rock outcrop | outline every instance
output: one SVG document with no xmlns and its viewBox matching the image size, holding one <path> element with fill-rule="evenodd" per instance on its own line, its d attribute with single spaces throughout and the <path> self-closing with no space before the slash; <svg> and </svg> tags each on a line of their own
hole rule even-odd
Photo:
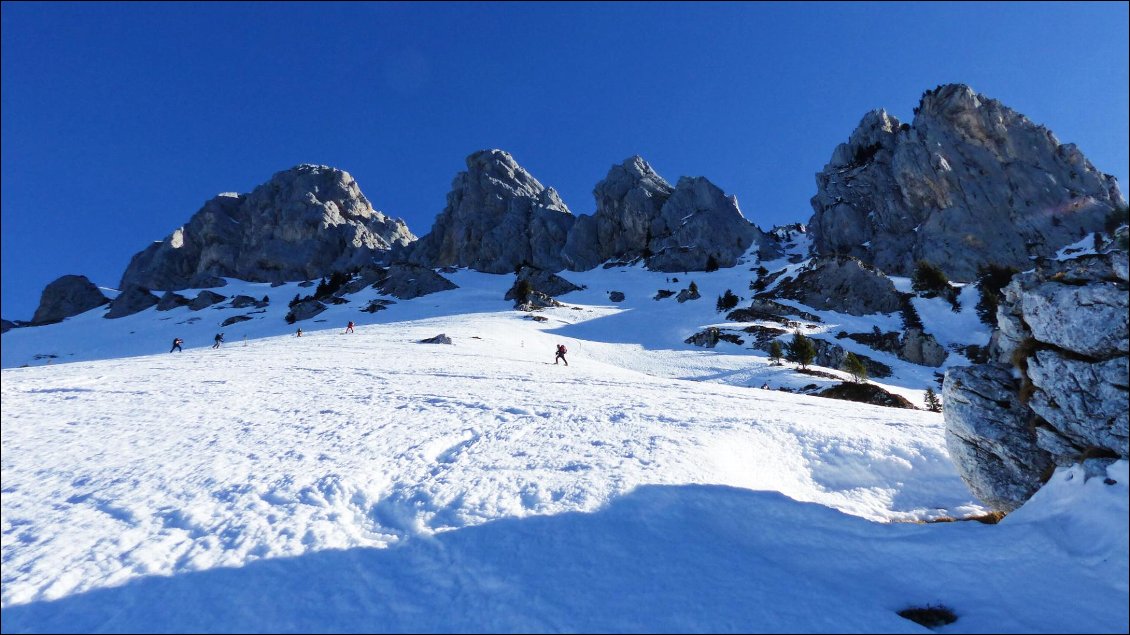
<svg viewBox="0 0 1130 635">
<path fill-rule="evenodd" d="M 137 313 L 158 304 L 159 298 L 143 287 L 132 285 L 123 288 L 117 297 L 110 302 L 108 311 L 103 317 L 109 319 L 116 319 Z"/>
<path fill-rule="evenodd" d="M 553 188 L 546 188 L 516 162 L 509 153 L 499 150 L 482 150 L 466 158 L 467 170 L 458 174 L 447 197 L 447 205 L 437 217 L 430 232 L 414 244 L 408 256 L 409 262 L 428 267 L 457 266 L 489 273 L 509 273 L 524 265 L 558 272 L 566 267 L 560 252 L 576 219 Z"/>
<path fill-rule="evenodd" d="M 185 297 L 172 291 L 166 291 L 161 297 L 156 306 L 158 311 L 166 311 L 188 305 L 192 302 Z"/>
<path fill-rule="evenodd" d="M 740 256 L 756 242 L 761 258 L 768 259 L 781 255 L 776 241 L 746 220 L 738 206 L 736 197 L 728 196 L 704 177 L 682 177 L 673 188 L 640 156 L 634 156 L 611 168 L 606 178 L 595 186 L 596 210 L 592 217 L 581 216 L 570 234 L 564 255 L 571 269 L 578 270 L 590 269 L 609 259 L 628 260 L 645 257 L 648 268 L 659 271 L 698 271 L 720 267 L 733 267 Z"/>
<path fill-rule="evenodd" d="M 881 109 L 868 113 L 847 142 L 837 147 L 830 161 L 817 176 L 818 191 L 812 200 L 814 214 L 809 224 L 815 253 L 852 255 L 892 275 L 910 276 L 917 260 L 927 260 L 940 268 L 954 281 L 972 281 L 980 266 L 991 263 L 1025 270 L 1031 267 L 1031 257 L 1050 257 L 1059 249 L 1103 227 L 1105 217 L 1125 201 L 1114 178 L 1098 171 L 1073 144 L 1061 144 L 1048 129 L 963 85 L 945 85 L 924 94 L 911 124 L 904 124 Z"/>
<path fill-rule="evenodd" d="M 1037 489 L 1050 464 L 1066 465 L 1088 458 L 1128 458 L 1130 373 L 1130 306 L 1127 253 L 1117 251 L 1065 261 L 1043 261 L 1034 271 L 1016 275 L 1004 289 L 997 310 L 998 327 L 990 340 L 990 364 L 947 371 L 943 392 L 947 442 L 964 479 L 978 496 L 999 509 L 1014 509 Z"/>
<path fill-rule="evenodd" d="M 197 311 L 222 302 L 227 298 L 225 296 L 206 289 L 199 292 L 197 296 L 188 304 L 190 310 Z"/>
<path fill-rule="evenodd" d="M 216 286 L 222 276 L 261 282 L 308 280 L 385 259 L 393 246 L 404 246 L 415 239 L 402 220 L 393 220 L 374 210 L 349 173 L 325 166 L 301 165 L 274 175 L 271 180 L 248 194 L 222 194 L 209 201 L 181 228 L 134 256 L 123 275 L 121 285 L 170 290 Z"/>
<path fill-rule="evenodd" d="M 574 216 L 553 189 L 545 187 L 514 161 L 513 157 L 502 150 L 484 150 L 467 157 L 467 170 L 456 175 L 445 209 L 438 215 L 430 233 L 413 245 L 407 260 L 427 267 L 460 266 L 490 273 L 506 273 L 527 265 L 547 271 L 589 270 L 612 258 L 625 263 L 643 257 L 650 269 L 662 271 L 690 271 L 732 266 L 755 242 L 763 259 L 781 255 L 775 239 L 745 220 L 734 196 L 728 196 L 704 177 L 683 177 L 674 188 L 637 155 L 616 166 L 595 188 L 596 210 L 592 216 Z"/>
<path fill-rule="evenodd" d="M 77 315 L 110 302 L 93 282 L 82 275 L 64 275 L 46 286 L 42 293 L 40 302 L 31 321 L 32 325 L 48 324 Z"/>
<path fill-rule="evenodd" d="M 814 259 L 797 273 L 794 278 L 784 280 L 772 291 L 758 294 L 757 298 L 777 298 L 790 299 L 820 310 L 830 310 L 857 316 L 898 311 L 901 305 L 900 297 L 892 282 L 884 274 L 852 257 L 838 256 L 829 256 Z"/>
<path fill-rule="evenodd" d="M 566 279 L 551 272 L 541 270 L 530 267 L 523 267 L 516 276 L 515 282 L 505 295 L 504 300 L 516 300 L 524 289 L 527 295 L 531 292 L 538 292 L 550 297 L 554 297 L 582 289 Z"/>
<path fill-rule="evenodd" d="M 407 264 L 399 263 L 389 267 L 384 277 L 373 285 L 383 294 L 392 296 L 402 300 L 408 300 L 441 291 L 459 288 L 453 283 L 430 268 Z"/>
</svg>

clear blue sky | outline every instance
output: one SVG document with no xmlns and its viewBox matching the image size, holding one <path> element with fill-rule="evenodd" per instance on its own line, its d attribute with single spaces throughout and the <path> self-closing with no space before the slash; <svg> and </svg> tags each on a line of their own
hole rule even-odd
<svg viewBox="0 0 1130 635">
<path fill-rule="evenodd" d="M 6 3 L 2 4 L 2 315 L 8 319 L 30 319 L 44 286 L 62 274 L 82 274 L 113 288 L 133 254 L 171 233 L 219 191 L 249 192 L 274 173 L 300 163 L 328 164 L 351 172 L 377 209 L 405 220 L 416 235 L 427 234 L 466 155 L 483 148 L 504 148 L 545 185 L 555 186 L 574 213 L 593 213 L 592 189 L 614 163 L 639 153 L 672 183 L 681 175 L 703 175 L 737 198 L 747 218 L 763 227 L 809 219 L 815 176 L 868 110 L 882 107 L 907 122 L 924 89 L 960 81 L 1049 127 L 1062 142 L 1075 142 L 1100 170 L 1115 175 L 1126 189 L 1128 169 L 1128 4 L 993 3 L 447 4 L 284 3 Z"/>
</svg>

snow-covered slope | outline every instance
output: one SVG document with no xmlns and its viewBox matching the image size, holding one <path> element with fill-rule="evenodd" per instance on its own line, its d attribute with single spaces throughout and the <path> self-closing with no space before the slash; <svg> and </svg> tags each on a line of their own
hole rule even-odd
<svg viewBox="0 0 1130 635">
<path fill-rule="evenodd" d="M 2 525 L 3 631 L 478 631 L 908 632 L 921 628 L 895 615 L 904 607 L 946 604 L 960 617 L 945 632 L 1125 632 L 1127 625 L 1127 464 L 1115 464 L 1105 481 L 1065 469 L 1027 505 L 994 527 L 971 522 L 922 524 L 914 522 L 983 512 L 957 476 L 945 449 L 941 414 L 864 405 L 758 388 L 828 382 L 768 364 L 764 355 L 732 344 L 708 351 L 681 342 L 700 327 L 724 320 L 713 301 L 727 289 L 748 297 L 749 267 L 672 277 L 631 267 L 565 275 L 588 288 L 559 298 L 569 305 L 541 312 L 546 322 L 533 321 L 501 299 L 514 278 L 463 271 L 448 276 L 461 288 L 396 304 L 374 315 L 357 311 L 376 291 L 365 291 L 305 323 L 301 339 L 282 319 L 287 299 L 303 289 L 236 282 L 218 291 L 273 298 L 264 314 L 227 308 L 144 313 L 105 321 L 100 309 L 53 326 L 12 330 L 3 337 Z M 890 386 L 918 404 L 930 374 L 898 361 Z M 652 300 L 658 288 L 681 290 L 693 279 L 704 297 L 698 301 Z M 568 345 L 570 366 L 552 364 L 555 343 Z M 237 313 L 254 319 L 221 329 L 218 322 Z M 166 352 L 176 335 L 188 341 L 184 353 Z M 454 345 L 418 343 L 443 332 Z M 833 332 L 845 317 L 827 314 L 824 327 Z M 228 343 L 211 350 L 211 336 L 222 329 Z M 627 294 L 620 304 L 607 300 L 613 289 Z M 359 324 L 353 335 L 342 332 L 350 318 Z"/>
</svg>

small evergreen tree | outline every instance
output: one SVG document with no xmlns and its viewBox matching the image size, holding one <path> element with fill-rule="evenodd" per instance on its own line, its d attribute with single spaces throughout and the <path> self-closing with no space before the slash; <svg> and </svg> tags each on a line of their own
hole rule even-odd
<svg viewBox="0 0 1130 635">
<path fill-rule="evenodd" d="M 940 268 L 925 260 L 918 260 L 912 279 L 912 289 L 916 292 L 925 292 L 928 297 L 933 297 L 937 294 L 950 292 L 950 287 L 948 278 Z"/>
<path fill-rule="evenodd" d="M 848 352 L 843 362 L 842 369 L 851 374 L 855 382 L 862 382 L 866 380 L 868 375 L 867 370 L 861 359 L 852 352 Z"/>
<path fill-rule="evenodd" d="M 270 300 L 268 295 L 264 295 L 261 301 L 264 304 L 269 304 Z"/>
<path fill-rule="evenodd" d="M 730 289 L 727 289 L 723 295 L 719 297 L 716 304 L 716 308 L 718 312 L 726 311 L 734 308 L 740 300 Z"/>
<path fill-rule="evenodd" d="M 712 253 L 708 258 L 708 259 L 705 265 L 705 272 L 711 272 L 715 271 L 719 269 L 719 264 L 715 256 Z"/>
<path fill-rule="evenodd" d="M 524 279 L 519 281 L 515 290 L 516 299 L 519 304 L 523 304 L 527 302 L 533 290 L 532 284 L 528 279 Z"/>
<path fill-rule="evenodd" d="M 691 281 L 688 287 L 689 294 L 693 297 L 697 297 L 700 295 L 696 283 L 693 281 Z"/>
<path fill-rule="evenodd" d="M 807 365 L 811 363 L 816 354 L 815 347 L 812 341 L 797 330 L 788 346 L 788 360 L 800 365 L 802 370 L 807 368 Z"/>
<path fill-rule="evenodd" d="M 773 340 L 770 345 L 770 349 L 769 353 L 772 364 L 777 366 L 781 365 L 781 359 L 783 355 L 781 343 L 777 340 Z"/>
<path fill-rule="evenodd" d="M 929 411 L 934 412 L 941 412 L 941 405 L 937 396 L 932 389 L 933 388 L 928 387 L 925 392 L 925 403 Z"/>
<path fill-rule="evenodd" d="M 1002 290 L 1018 271 L 1017 268 L 990 263 L 979 267 L 977 285 L 980 292 L 980 297 L 976 306 L 976 312 L 981 321 L 987 325 L 996 327 L 997 321 L 996 314 Z"/>
</svg>

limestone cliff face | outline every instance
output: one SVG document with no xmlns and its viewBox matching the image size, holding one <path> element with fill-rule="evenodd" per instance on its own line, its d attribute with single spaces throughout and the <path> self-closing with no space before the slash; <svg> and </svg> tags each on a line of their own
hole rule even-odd
<svg viewBox="0 0 1130 635">
<path fill-rule="evenodd" d="M 954 281 L 972 281 L 981 265 L 991 263 L 1029 269 L 1032 257 L 1051 257 L 1059 249 L 1101 228 L 1113 208 L 1126 203 L 1114 178 L 1098 171 L 1073 144 L 1063 144 L 1048 130 L 998 102 L 961 85 L 944 85 L 924 95 L 912 123 L 904 124 L 881 109 L 867 114 L 847 142 L 838 146 L 829 162 L 817 176 L 818 193 L 811 199 L 814 213 L 809 224 L 816 253 L 852 255 L 892 275 L 910 275 L 916 262 L 922 258 L 938 266 Z"/>
<path fill-rule="evenodd" d="M 998 326 L 990 343 L 991 363 L 949 370 L 943 386 L 947 444 L 964 479 L 981 498 L 998 509 L 1014 510 L 1038 489 L 1049 465 L 1128 457 L 1130 358 L 1130 291 L 1127 252 L 1117 251 L 1062 261 L 1042 262 L 1034 271 L 1016 275 L 1005 289 L 997 312 Z"/>
<path fill-rule="evenodd" d="M 466 267 L 489 273 L 511 273 L 523 265 L 556 271 L 566 267 L 560 252 L 576 219 L 554 189 L 545 187 L 517 163 L 510 154 L 500 150 L 484 150 L 470 155 L 466 160 L 467 170 L 458 174 L 447 197 L 447 205 L 437 217 L 431 231 L 414 245 L 409 255 L 410 262 L 431 267 L 451 266 Z"/>
<path fill-rule="evenodd" d="M 151 289 L 172 290 L 215 285 L 218 276 L 254 281 L 275 282 L 310 279 L 385 259 L 393 247 L 407 245 L 416 239 L 401 220 L 389 218 L 374 209 L 349 173 L 325 166 L 303 165 L 275 174 L 271 180 L 245 195 L 222 194 L 209 201 L 181 228 L 134 256 L 123 275 L 120 287 L 139 286 Z"/>
</svg>

